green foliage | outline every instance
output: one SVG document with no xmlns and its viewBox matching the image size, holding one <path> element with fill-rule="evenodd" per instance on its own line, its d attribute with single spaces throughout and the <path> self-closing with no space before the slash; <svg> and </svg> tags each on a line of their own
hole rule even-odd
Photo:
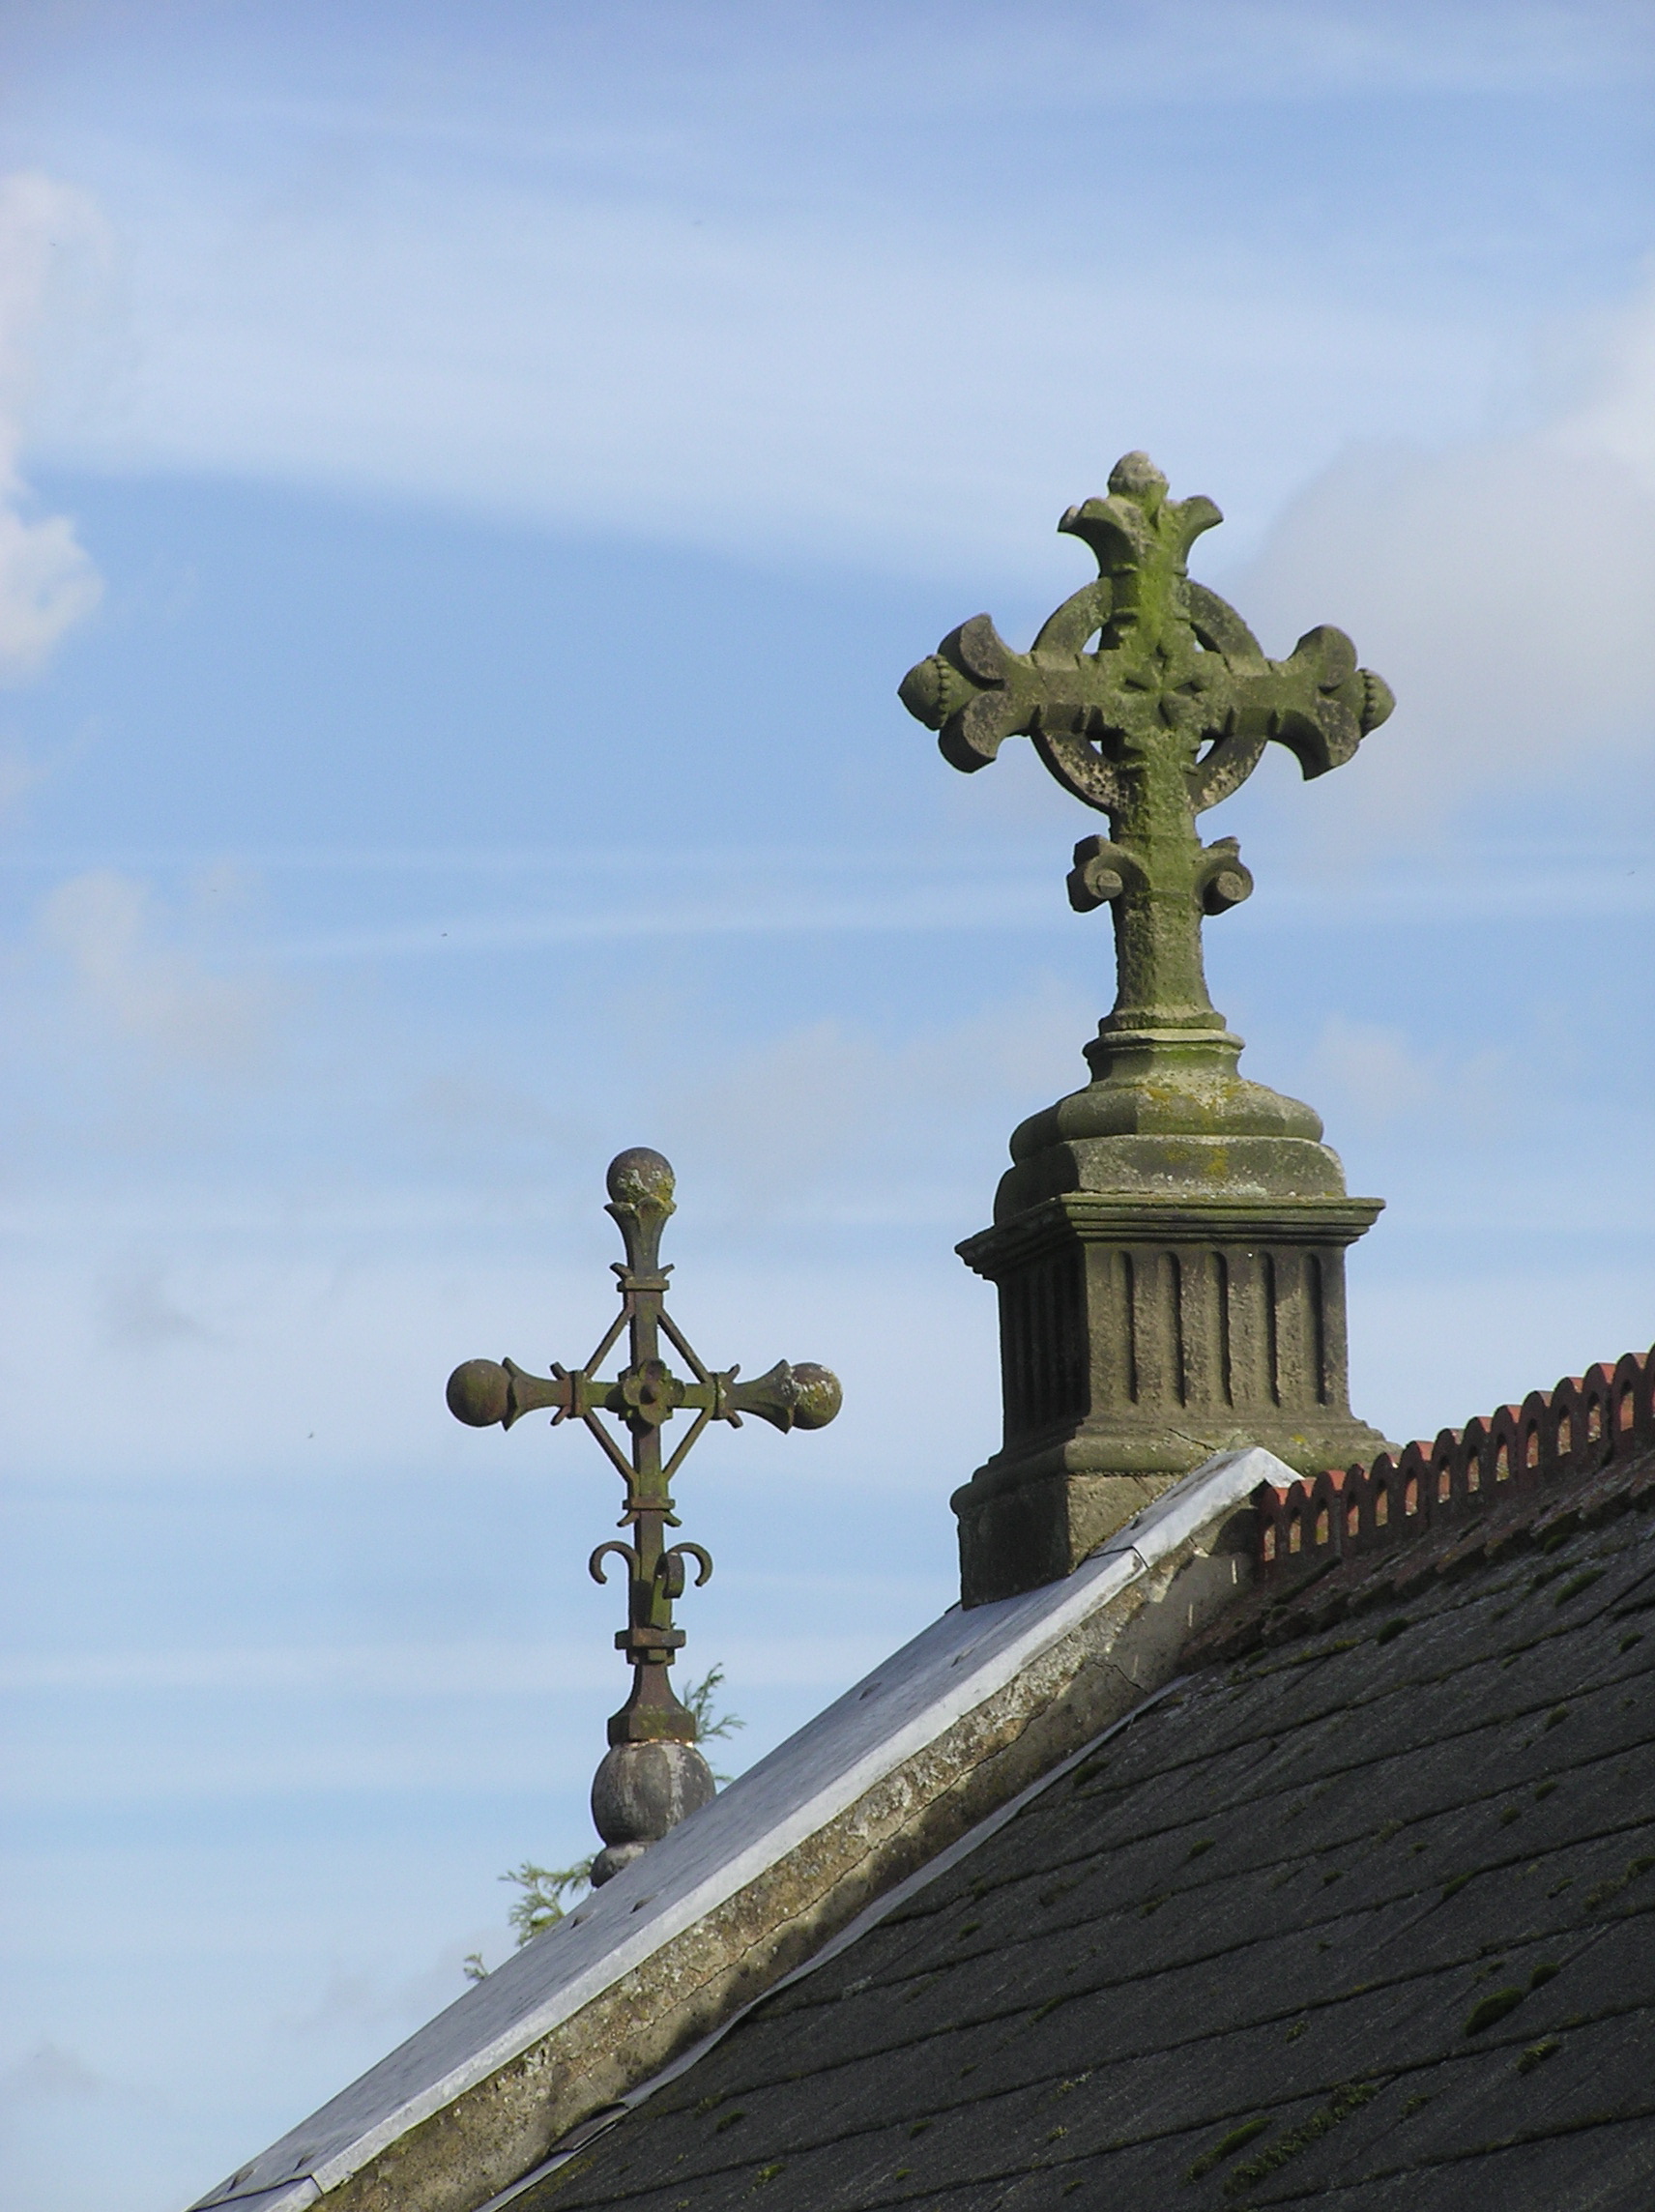
<svg viewBox="0 0 1655 2212">
<path fill-rule="evenodd" d="M 566 1909 L 566 1901 L 584 1890 L 589 1883 L 593 1857 L 565 1868 L 551 1871 L 527 1860 L 498 1878 L 518 1886 L 522 1893 L 508 1910 L 508 1919 L 515 1932 L 518 1948 L 559 1922 Z"/>
<path fill-rule="evenodd" d="M 725 1672 L 721 1664 L 714 1664 L 700 1681 L 686 1687 L 682 1701 L 691 1715 L 695 1725 L 695 1741 L 702 1743 L 728 1737 L 746 1725 L 743 1718 L 732 1712 L 715 1710 L 714 1700 L 725 1679 Z M 721 1786 L 733 1778 L 714 1770 L 714 1780 Z"/>
</svg>

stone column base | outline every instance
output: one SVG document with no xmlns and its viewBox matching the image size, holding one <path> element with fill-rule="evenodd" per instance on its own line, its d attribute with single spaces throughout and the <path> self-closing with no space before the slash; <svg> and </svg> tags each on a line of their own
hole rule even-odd
<svg viewBox="0 0 1655 2212">
<path fill-rule="evenodd" d="M 1065 1575 L 1163 1488 L 1217 1450 L 1261 1443 L 1303 1473 L 1373 1459 L 1386 1441 L 1349 1410 L 1343 1253 L 1377 1218 L 1379 1202 L 1343 1197 L 1175 1200 L 1072 1191 L 1050 1199 L 961 1244 L 961 1257 L 1000 1288 L 1005 1444 L 952 1499 L 960 1524 L 963 1603 L 981 1604 Z"/>
</svg>

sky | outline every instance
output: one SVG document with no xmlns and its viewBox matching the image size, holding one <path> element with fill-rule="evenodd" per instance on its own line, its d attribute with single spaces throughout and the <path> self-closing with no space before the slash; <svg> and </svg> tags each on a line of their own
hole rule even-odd
<svg viewBox="0 0 1655 2212">
<path fill-rule="evenodd" d="M 1352 1403 L 1405 1441 L 1655 1337 L 1649 945 L 1655 902 L 1655 12 L 1646 4 L 851 5 L 476 0 L 397 7 L 15 0 L 0 15 L 0 2197 L 16 2212 L 181 2208 L 461 1992 L 464 1955 L 508 1953 L 506 1869 L 588 1851 L 587 1785 L 625 1680 L 585 1556 L 611 1529 L 615 1477 L 583 1436 L 461 1431 L 441 1399 L 458 1358 L 582 1361 L 613 1310 L 603 1167 L 624 1145 L 653 1144 L 679 1170 L 674 1312 L 710 1364 L 818 1358 L 843 1377 L 845 1412 L 820 1435 L 713 1434 L 679 1484 L 715 1579 L 684 1602 L 688 1674 L 724 1666 L 739 1766 L 782 1737 L 953 1598 L 952 1491 L 999 1441 L 993 1298 L 951 1249 L 986 1222 L 1011 1126 L 1085 1078 L 1079 1050 L 1113 996 L 1107 921 L 1070 913 L 1061 885 L 1083 820 L 1021 744 L 962 779 L 894 698 L 903 671 L 979 608 L 1019 645 L 1088 569 L 1053 524 L 1134 447 L 1226 511 L 1194 562 L 1279 655 L 1318 621 L 1345 626 L 1400 701 L 1352 764 L 1310 785 L 1274 756 L 1204 828 L 1239 837 L 1259 888 L 1207 931 L 1208 976 L 1259 1079 L 1315 1103 L 1357 1190 L 1388 1206 L 1350 1262 Z"/>
</svg>

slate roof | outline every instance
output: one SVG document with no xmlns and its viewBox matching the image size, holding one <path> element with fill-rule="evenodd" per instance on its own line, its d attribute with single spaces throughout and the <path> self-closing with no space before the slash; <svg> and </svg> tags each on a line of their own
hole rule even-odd
<svg viewBox="0 0 1655 2212">
<path fill-rule="evenodd" d="M 873 2211 L 886 2205 L 1026 2212 L 1064 2203 L 1222 2209 L 1309 2202 L 1329 2212 L 1647 2211 L 1655 2197 L 1655 1453 L 1645 1362 L 1599 1372 L 1595 1415 L 1579 1382 L 1536 1401 L 1532 1446 L 1519 1417 L 1483 1424 L 1353 1476 L 1366 1500 L 1347 1514 L 1340 1476 L 1260 1496 L 1265 1584 L 1200 1642 L 1187 1675 L 848 1944 L 764 1999 L 711 2048 L 510 2203 L 513 2212 Z"/>
</svg>

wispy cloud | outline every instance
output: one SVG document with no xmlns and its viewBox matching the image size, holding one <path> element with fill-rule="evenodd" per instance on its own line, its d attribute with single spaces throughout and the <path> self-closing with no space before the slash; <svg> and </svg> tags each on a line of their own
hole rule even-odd
<svg viewBox="0 0 1655 2212">
<path fill-rule="evenodd" d="M 803 1022 L 697 1082 L 680 1084 L 673 1118 L 697 1154 L 718 1162 L 722 1179 L 755 1216 L 788 1215 L 828 1192 L 854 1199 L 867 1217 L 899 1212 L 924 1195 L 963 1198 L 970 1185 L 960 1155 L 976 1160 L 988 1133 L 1045 1101 L 1038 1091 L 1079 1088 L 1088 1075 L 1079 1052 L 1097 1015 L 1077 993 L 1049 981 L 1016 1002 L 990 1005 L 960 1022 L 931 1026 L 899 1040 L 883 1038 L 857 1025 L 833 1019 Z"/>
<path fill-rule="evenodd" d="M 126 1267 L 105 1284 L 102 1300 L 104 1336 L 115 1347 L 142 1352 L 176 1342 L 211 1342 L 214 1333 L 174 1299 L 165 1288 L 160 1266 Z"/>
<path fill-rule="evenodd" d="M 1524 435 L 1438 448 L 1360 449 L 1346 455 L 1292 503 L 1234 592 L 1272 652 L 1286 652 L 1297 631 L 1332 613 L 1398 693 L 1397 714 L 1364 748 L 1359 769 L 1336 778 L 1341 807 L 1399 825 L 1443 815 L 1470 796 L 1563 786 L 1616 760 L 1646 776 L 1655 763 L 1655 283 L 1609 326 L 1578 400 Z"/>
<path fill-rule="evenodd" d="M 46 2039 L 0 2074 L 0 2109 L 44 2102 L 81 2104 L 118 2094 L 115 2084 L 90 2067 L 75 2052 Z"/>
<path fill-rule="evenodd" d="M 1509 1122 L 1510 1055 L 1487 1046 L 1470 1051 L 1422 1047 L 1401 1027 L 1333 1015 L 1326 1020 L 1309 1059 L 1309 1091 L 1333 1129 L 1350 1128 L 1366 1132 L 1425 1121 L 1454 1129 L 1457 1144 L 1467 1129 L 1487 1133 Z"/>
<path fill-rule="evenodd" d="M 115 869 L 91 871 L 59 884 L 41 903 L 37 917 L 38 938 L 67 968 L 76 1004 L 110 1037 L 134 1044 L 164 1061 L 221 1070 L 247 1065 L 267 1040 L 272 999 L 263 981 L 246 975 L 230 977 L 215 972 L 190 948 L 169 938 L 162 911 L 148 884 Z"/>
<path fill-rule="evenodd" d="M 0 1691 L 44 1690 L 148 1695 L 159 1692 L 271 1692 L 429 1698 L 448 1696 L 542 1696 L 578 1689 L 612 1690 L 620 1678 L 612 1652 L 591 1638 L 581 1641 L 527 1643 L 507 1640 L 345 1645 L 311 1644 L 54 1653 L 0 1661 Z M 881 1654 L 865 1634 L 815 1634 L 792 1639 L 784 1652 L 754 1638 L 739 1640 L 725 1660 L 776 1684 L 807 1685 L 849 1678 Z"/>
<path fill-rule="evenodd" d="M 578 37 L 556 10 L 456 50 L 433 24 L 387 83 L 381 34 L 299 19 L 284 39 L 111 30 L 128 62 L 119 94 L 92 69 L 77 73 L 81 101 L 110 127 L 39 137 L 117 210 L 131 272 L 120 372 L 101 404 L 52 424 L 49 451 L 105 466 L 205 470 L 398 493 L 645 539 L 842 559 L 926 574 L 1056 575 L 1049 526 L 1133 442 L 1256 521 L 1359 435 L 1460 434 L 1478 420 L 1512 335 L 1505 305 L 1466 299 L 1464 253 L 1450 282 L 1421 279 L 1419 225 L 1375 193 L 1326 205 L 1308 231 L 1276 177 L 1257 179 L 1275 215 L 1252 235 L 1230 219 L 1243 200 L 1202 126 L 1181 132 L 1177 191 L 1121 187 L 1147 109 L 1286 100 L 1321 130 L 1317 102 L 1632 82 L 1638 48 L 1614 12 L 1520 8 L 1424 14 L 1285 4 L 1100 10 L 830 11 L 814 17 L 631 8 Z M 1061 138 L 1075 178 L 1061 215 L 1021 163 L 961 164 L 961 142 L 1002 136 Z M 1361 230 L 1365 275 L 1332 274 L 1346 231 Z M 154 92 L 149 131 L 133 123 L 132 79 Z"/>
<path fill-rule="evenodd" d="M 875 856 L 818 861 L 807 888 L 777 887 L 772 855 L 730 853 L 660 867 L 658 894 L 648 906 L 591 886 L 592 855 L 578 871 L 544 862 L 533 893 L 510 907 L 477 912 L 467 877 L 502 874 L 501 864 L 456 857 L 449 863 L 459 885 L 449 907 L 428 906 L 422 918 L 276 938 L 266 949 L 271 961 L 303 967 L 493 956 L 556 946 L 658 939 L 881 935 L 997 936 L 1025 931 L 1048 939 L 1071 925 L 1060 891 L 1066 848 L 1060 834 L 1017 872 L 998 854 L 968 869 L 956 858 L 931 873 L 922 861 L 886 866 Z M 1408 917 L 1434 919 L 1531 910 L 1539 899 L 1553 915 L 1602 915 L 1645 911 L 1655 900 L 1655 871 L 1647 849 L 1632 841 L 1558 839 L 1544 845 L 1502 846 L 1495 860 L 1480 849 L 1451 874 L 1393 838 L 1391 852 L 1371 848 L 1361 871 L 1344 870 L 1335 898 L 1323 876 L 1276 875 L 1250 926 L 1301 925 L 1307 904 L 1324 929 Z M 1365 771 L 1382 757 L 1388 739 L 1382 734 L 1364 760 Z"/>
<path fill-rule="evenodd" d="M 39 674 L 67 631 L 95 608 L 102 595 L 102 581 L 69 516 L 31 516 L 18 460 L 35 377 L 34 340 L 48 310 L 53 284 L 67 259 L 102 250 L 107 233 L 90 197 L 35 172 L 0 177 L 0 681 L 15 681 Z"/>
</svg>

